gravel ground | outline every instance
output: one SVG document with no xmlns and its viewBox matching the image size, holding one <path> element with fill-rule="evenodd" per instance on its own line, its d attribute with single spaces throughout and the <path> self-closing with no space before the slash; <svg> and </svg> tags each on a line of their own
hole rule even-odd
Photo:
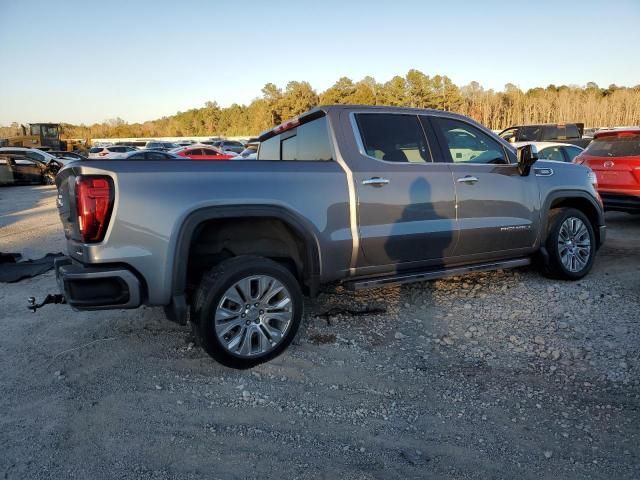
<svg viewBox="0 0 640 480">
<path fill-rule="evenodd" d="M 81 313 L 64 306 L 49 306 L 34 315 L 25 309 L 26 296 L 42 296 L 55 290 L 53 273 L 0 287 L 0 474 L 5 478 L 110 478 L 167 479 L 225 478 L 378 479 L 432 478 L 621 479 L 640 478 L 640 322 L 640 218 L 608 213 L 609 238 L 589 276 L 576 284 L 548 280 L 532 269 L 493 272 L 381 290 L 327 293 L 308 305 L 305 330 L 295 345 L 276 360 L 249 371 L 235 371 L 219 366 L 194 345 L 189 329 L 165 321 L 159 309 Z M 0 249 L 36 255 L 65 248 L 51 187 L 0 188 Z"/>
</svg>

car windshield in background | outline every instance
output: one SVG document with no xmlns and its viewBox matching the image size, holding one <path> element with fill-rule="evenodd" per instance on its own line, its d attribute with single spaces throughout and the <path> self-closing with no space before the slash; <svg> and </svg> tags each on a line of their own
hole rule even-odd
<svg viewBox="0 0 640 480">
<path fill-rule="evenodd" d="M 609 137 L 605 137 L 593 140 L 588 146 L 585 151 L 586 154 L 599 157 L 619 157 L 640 156 L 640 135 L 629 135 L 631 136 Z"/>
</svg>

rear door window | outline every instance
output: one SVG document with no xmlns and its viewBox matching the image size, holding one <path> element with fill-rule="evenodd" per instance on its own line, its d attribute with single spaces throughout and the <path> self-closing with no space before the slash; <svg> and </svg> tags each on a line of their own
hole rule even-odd
<svg viewBox="0 0 640 480">
<path fill-rule="evenodd" d="M 567 147 L 563 147 L 566 155 L 567 155 L 568 159 L 569 162 L 573 162 L 573 160 L 583 151 L 579 148 L 577 147 L 565 146 Z"/>
<path fill-rule="evenodd" d="M 542 141 L 549 141 L 557 139 L 557 127 L 553 125 L 548 125 L 543 127 L 543 134 Z"/>
<path fill-rule="evenodd" d="M 541 129 L 542 131 L 542 126 L 526 126 L 520 128 L 520 134 L 517 141 L 537 141 L 542 134 Z"/>
<path fill-rule="evenodd" d="M 539 154 L 539 158 L 549 160 L 564 162 L 565 160 L 564 156 L 562 152 L 562 148 L 558 146 L 548 147 L 540 150 Z"/>
<path fill-rule="evenodd" d="M 89 154 L 90 153 L 94 154 L 99 152 L 103 150 L 103 148 L 101 147 L 93 147 L 89 150 Z"/>
<path fill-rule="evenodd" d="M 421 125 L 418 116 L 407 114 L 392 114 L 364 113 L 355 115 L 363 148 L 367 156 L 386 161 L 404 163 L 418 163 L 431 162 L 428 144 Z"/>
<path fill-rule="evenodd" d="M 35 152 L 28 151 L 24 155 L 33 160 L 44 163 L 45 161 L 44 156 Z"/>
</svg>

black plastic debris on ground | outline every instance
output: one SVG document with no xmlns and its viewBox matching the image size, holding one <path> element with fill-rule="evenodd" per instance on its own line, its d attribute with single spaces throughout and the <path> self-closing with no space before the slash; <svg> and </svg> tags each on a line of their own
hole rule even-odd
<svg viewBox="0 0 640 480">
<path fill-rule="evenodd" d="M 22 256 L 18 253 L 4 253 L 0 252 L 0 283 L 12 283 L 17 282 L 23 279 L 33 277 L 45 273 L 53 268 L 55 259 L 65 255 L 62 253 L 47 253 L 44 257 L 37 259 L 21 260 Z"/>
</svg>

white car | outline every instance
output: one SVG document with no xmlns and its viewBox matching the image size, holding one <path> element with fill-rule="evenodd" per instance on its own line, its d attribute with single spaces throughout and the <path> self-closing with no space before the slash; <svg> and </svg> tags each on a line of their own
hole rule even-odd
<svg viewBox="0 0 640 480">
<path fill-rule="evenodd" d="M 539 159 L 568 163 L 572 163 L 574 158 L 581 153 L 584 149 L 578 146 L 566 143 L 550 142 L 527 142 L 525 141 L 512 143 L 511 145 L 516 148 L 526 145 L 532 145 L 536 147 L 538 151 L 538 155 Z"/>
<path fill-rule="evenodd" d="M 47 152 L 41 150 L 22 147 L 0 147 L 0 153 L 23 155 L 27 158 L 48 165 L 52 160 L 62 165 L 66 165 L 75 160 L 68 158 L 59 158 Z"/>
<path fill-rule="evenodd" d="M 133 147 L 117 145 L 102 147 L 93 147 L 89 150 L 88 159 L 120 159 L 125 158 L 125 154 L 130 153 L 128 152 L 139 151 Z"/>
</svg>

